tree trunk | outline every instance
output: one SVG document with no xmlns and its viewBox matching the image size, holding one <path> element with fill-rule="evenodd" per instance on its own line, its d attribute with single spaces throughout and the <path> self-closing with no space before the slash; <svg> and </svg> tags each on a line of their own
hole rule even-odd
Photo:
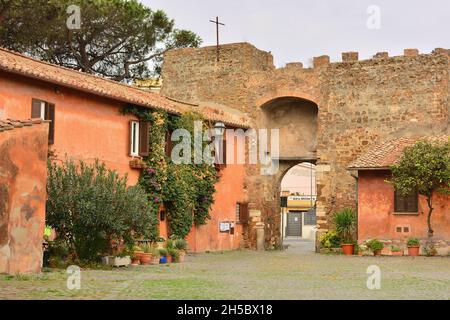
<svg viewBox="0 0 450 320">
<path fill-rule="evenodd" d="M 427 203 L 429 208 L 427 220 L 428 228 L 428 236 L 430 239 L 433 235 L 434 231 L 432 230 L 431 223 L 431 216 L 433 211 L 432 202 L 432 194 L 427 197 Z"/>
</svg>

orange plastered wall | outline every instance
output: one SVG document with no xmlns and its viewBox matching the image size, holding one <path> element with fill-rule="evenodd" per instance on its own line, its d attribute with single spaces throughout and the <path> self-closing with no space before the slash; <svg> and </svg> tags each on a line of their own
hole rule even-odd
<svg viewBox="0 0 450 320">
<path fill-rule="evenodd" d="M 0 108 L 5 118 L 20 119 L 26 119 L 31 117 L 31 106 L 33 98 L 46 101 L 55 104 L 55 142 L 51 149 L 56 153 L 58 160 L 64 160 L 66 155 L 74 159 L 81 159 L 85 161 L 93 161 L 97 158 L 104 162 L 110 168 L 118 171 L 120 175 L 128 174 L 128 185 L 135 185 L 139 176 L 139 171 L 130 168 L 129 163 L 131 159 L 129 155 L 129 122 L 134 116 L 120 114 L 122 103 L 90 94 L 15 75 L 0 71 Z"/>
<path fill-rule="evenodd" d="M 418 214 L 394 214 L 394 187 L 385 180 L 389 178 L 389 171 L 360 171 L 358 177 L 358 240 L 362 241 L 375 238 L 380 239 L 405 239 L 410 237 L 427 238 L 427 222 L 428 206 L 426 202 L 426 198 L 422 196 L 419 197 L 419 207 Z M 450 195 L 435 194 L 433 198 L 433 205 L 434 209 L 431 220 L 435 239 L 450 239 Z M 408 228 L 410 232 L 403 232 L 404 226 Z M 397 227 L 402 227 L 402 232 L 397 232 Z"/>
</svg>

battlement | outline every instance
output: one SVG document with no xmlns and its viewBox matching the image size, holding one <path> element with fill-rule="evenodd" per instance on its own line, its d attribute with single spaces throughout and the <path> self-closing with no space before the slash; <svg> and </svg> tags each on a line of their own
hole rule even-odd
<svg viewBox="0 0 450 320">
<path fill-rule="evenodd" d="M 219 61 L 217 61 L 217 46 L 209 46 L 198 48 L 185 48 L 172 50 L 165 54 L 165 59 L 169 62 L 165 65 L 181 64 L 190 63 L 201 69 L 212 68 L 215 70 L 232 71 L 239 72 L 243 70 L 248 71 L 266 71 L 275 69 L 273 55 L 269 52 L 258 49 L 253 45 L 246 42 L 221 45 L 219 49 Z M 418 49 L 412 48 L 406 48 L 401 56 L 389 56 L 389 52 L 376 52 L 371 59 L 359 59 L 359 52 L 353 51 L 341 53 L 342 61 L 331 61 L 328 55 L 313 57 L 313 62 L 311 68 L 306 68 L 302 62 L 291 62 L 286 64 L 282 69 L 317 69 L 321 70 L 330 66 L 338 66 L 341 64 L 348 64 L 360 62 L 369 63 L 372 61 L 377 63 L 394 61 L 396 59 L 420 57 L 421 56 L 429 56 L 444 55 L 450 57 L 450 49 L 438 48 L 427 54 L 421 54 Z"/>
</svg>

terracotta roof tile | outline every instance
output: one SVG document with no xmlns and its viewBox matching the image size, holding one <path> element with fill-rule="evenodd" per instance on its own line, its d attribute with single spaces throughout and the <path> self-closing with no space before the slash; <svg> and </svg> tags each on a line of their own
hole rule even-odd
<svg viewBox="0 0 450 320">
<path fill-rule="evenodd" d="M 43 123 L 47 123 L 50 122 L 45 120 L 39 119 L 27 119 L 21 120 L 11 119 L 1 120 L 0 118 L 0 132 L 17 128 L 21 128 L 27 126 L 31 126 Z"/>
<path fill-rule="evenodd" d="M 446 135 L 441 136 L 419 137 L 402 137 L 389 140 L 371 149 L 360 156 L 348 166 L 348 169 L 366 169 L 370 170 L 383 169 L 387 169 L 392 165 L 396 163 L 401 159 L 403 151 L 406 147 L 411 145 L 420 140 L 437 141 L 442 142 L 449 141 L 450 136 Z"/>
<path fill-rule="evenodd" d="M 188 108 L 180 106 L 169 99 L 156 93 L 141 89 L 93 75 L 55 65 L 45 62 L 33 59 L 15 52 L 0 48 L 0 69 L 9 72 L 67 87 L 120 101 L 154 109 L 161 109 L 173 114 L 180 114 L 186 111 Z M 218 117 L 214 116 L 209 120 L 219 120 L 232 125 L 248 127 L 248 119 L 245 117 L 238 119 L 225 113 Z M 204 114 L 205 118 L 210 115 Z"/>
</svg>

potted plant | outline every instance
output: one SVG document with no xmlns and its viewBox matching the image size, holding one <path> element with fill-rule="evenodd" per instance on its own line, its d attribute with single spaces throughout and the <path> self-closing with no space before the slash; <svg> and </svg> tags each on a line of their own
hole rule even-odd
<svg viewBox="0 0 450 320">
<path fill-rule="evenodd" d="M 392 256 L 403 256 L 403 249 L 402 251 L 399 247 L 393 246 L 391 246 L 391 250 Z"/>
<path fill-rule="evenodd" d="M 184 239 L 178 239 L 174 241 L 174 246 L 179 252 L 179 262 L 182 263 L 184 262 L 186 253 L 187 245 L 187 241 Z"/>
<path fill-rule="evenodd" d="M 427 241 L 427 242 L 424 247 L 424 251 L 426 256 L 429 257 L 436 256 L 437 254 L 437 250 L 433 241 Z"/>
<path fill-rule="evenodd" d="M 167 258 L 168 254 L 167 249 L 163 248 L 160 248 L 159 250 L 160 258 L 160 262 L 161 264 L 165 264 L 168 263 L 168 259 Z"/>
<path fill-rule="evenodd" d="M 161 255 L 160 254 L 160 250 L 156 248 L 153 248 L 152 251 L 152 257 L 151 264 L 154 265 L 158 265 L 160 263 L 160 259 Z"/>
<path fill-rule="evenodd" d="M 143 251 L 141 247 L 137 246 L 134 246 L 133 249 L 132 260 L 131 264 L 134 265 L 139 265 L 142 255 Z"/>
<path fill-rule="evenodd" d="M 174 248 L 171 248 L 167 250 L 168 252 L 168 257 L 170 257 L 170 262 L 177 263 L 179 262 L 179 256 L 180 258 L 179 252 L 178 250 Z"/>
<path fill-rule="evenodd" d="M 417 238 L 410 238 L 407 240 L 408 254 L 410 256 L 418 256 L 419 254 L 420 244 L 420 240 Z"/>
<path fill-rule="evenodd" d="M 345 255 L 352 255 L 354 252 L 354 235 L 356 228 L 356 215 L 352 209 L 347 208 L 335 213 L 333 217 L 333 221 L 335 225 L 336 231 L 339 236 L 341 240 L 341 246 L 342 250 Z"/>
<path fill-rule="evenodd" d="M 144 244 L 142 247 L 143 251 L 140 255 L 140 260 L 142 265 L 148 265 L 151 263 L 152 259 L 152 247 L 148 244 Z"/>
<path fill-rule="evenodd" d="M 384 244 L 380 241 L 376 239 L 373 239 L 366 242 L 367 247 L 373 252 L 374 256 L 379 256 L 381 255 L 381 251 L 384 247 Z"/>
</svg>

